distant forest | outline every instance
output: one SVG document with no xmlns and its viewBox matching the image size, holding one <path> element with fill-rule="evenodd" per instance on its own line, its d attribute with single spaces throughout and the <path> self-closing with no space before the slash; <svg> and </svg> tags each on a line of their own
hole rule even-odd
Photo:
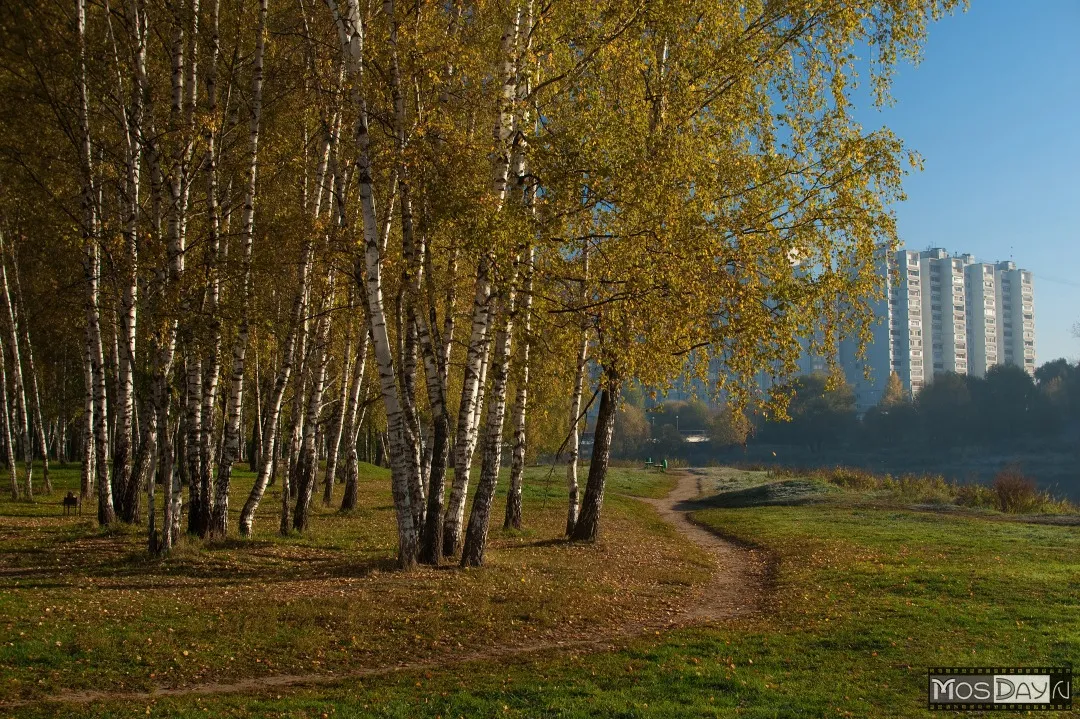
<svg viewBox="0 0 1080 719">
<path fill-rule="evenodd" d="M 749 406 L 743 413 L 697 400 L 667 401 L 650 408 L 643 392 L 629 392 L 617 418 L 613 452 L 622 459 L 685 458 L 699 461 L 704 457 L 754 445 L 793 446 L 810 453 L 848 449 L 871 450 L 916 445 L 922 454 L 962 447 L 992 446 L 999 449 L 1021 442 L 1064 443 L 1080 418 L 1080 366 L 1061 358 L 1041 365 L 1032 377 L 1016 366 L 997 365 L 983 378 L 952 373 L 940 374 L 912 399 L 894 373 L 879 404 L 858 418 L 853 390 L 843 379 L 814 374 L 795 378 L 787 387 L 793 394 L 784 419 Z"/>
</svg>

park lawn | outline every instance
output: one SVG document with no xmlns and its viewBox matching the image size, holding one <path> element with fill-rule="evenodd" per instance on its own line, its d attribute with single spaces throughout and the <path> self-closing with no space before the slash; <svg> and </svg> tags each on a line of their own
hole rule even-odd
<svg viewBox="0 0 1080 719">
<path fill-rule="evenodd" d="M 592 717 L 881 717 L 901 719 L 936 716 L 924 710 L 927 665 L 1042 665 L 1080 662 L 1080 529 L 999 521 L 978 516 L 868 507 L 854 503 L 835 501 L 819 504 L 703 510 L 694 516 L 720 532 L 766 548 L 774 567 L 768 613 L 715 626 L 661 633 L 619 643 L 617 650 L 588 653 L 548 652 L 496 662 L 482 661 L 379 677 L 351 678 L 333 686 L 247 694 L 157 699 L 148 705 L 98 703 L 91 707 L 64 707 L 74 716 L 125 716 L 134 712 L 165 716 L 412 717 L 537 716 Z M 24 709 L 27 715 L 50 716 L 50 706 Z"/>
<path fill-rule="evenodd" d="M 81 518 L 62 517 L 59 498 L 78 483 L 78 468 L 52 471 L 56 492 L 33 503 L 0 501 L 0 716 L 5 702 L 42 698 L 67 690 L 125 691 L 280 674 L 328 674 L 362 666 L 387 666 L 439 656 L 482 655 L 485 647 L 588 638 L 624 624 L 668 616 L 686 593 L 708 576 L 708 561 L 638 500 L 611 494 L 604 514 L 604 540 L 595 546 L 571 544 L 560 539 L 565 521 L 565 480 L 541 467 L 527 470 L 524 498 L 524 531 L 502 531 L 502 501 L 496 502 L 487 566 L 480 570 L 422 568 L 409 574 L 393 571 L 396 537 L 387 470 L 362 464 L 359 509 L 346 515 L 321 507 L 321 491 L 316 500 L 312 532 L 281 538 L 277 532 L 280 495 L 271 487 L 261 505 L 253 539 L 206 543 L 185 539 L 167 560 L 147 558 L 143 527 L 96 528 L 91 502 Z M 672 477 L 616 469 L 614 481 L 624 492 L 665 493 Z M 230 501 L 233 527 L 252 480 L 251 473 L 239 472 Z"/>
</svg>

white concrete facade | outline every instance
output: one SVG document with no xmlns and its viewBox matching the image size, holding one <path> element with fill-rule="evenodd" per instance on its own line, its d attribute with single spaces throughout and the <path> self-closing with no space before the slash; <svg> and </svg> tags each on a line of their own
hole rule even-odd
<svg viewBox="0 0 1080 719">
<path fill-rule="evenodd" d="M 969 355 L 969 373 L 978 377 L 985 377 L 987 370 L 1000 362 L 999 350 L 997 280 L 994 264 L 972 262 L 965 267 L 965 287 L 967 298 L 967 328 Z"/>
<path fill-rule="evenodd" d="M 888 268 L 878 270 L 887 273 L 887 302 L 871 303 L 877 320 L 865 361 L 855 360 L 855 341 L 842 340 L 840 344 L 840 361 L 849 383 L 855 388 L 857 409 L 861 414 L 879 401 L 891 371 L 897 373 L 905 389 L 914 397 L 936 374 L 950 372 L 984 377 L 989 369 L 998 364 L 1015 364 L 1033 375 L 1036 363 L 1033 277 L 1030 271 L 1016 268 L 1014 262 L 980 263 L 971 254 L 951 255 L 945 250 L 937 248 L 919 252 L 900 250 L 889 257 Z M 870 379 L 864 377 L 864 367 L 869 367 Z"/>
<path fill-rule="evenodd" d="M 1014 262 L 980 263 L 971 254 L 951 255 L 941 247 L 920 252 L 901 250 L 882 258 L 876 271 L 885 274 L 885 299 L 869 302 L 874 318 L 864 359 L 857 358 L 857 340 L 840 337 L 838 360 L 849 384 L 854 388 L 857 413 L 862 414 L 879 402 L 893 371 L 913 398 L 937 374 L 948 372 L 984 377 L 989 369 L 998 364 L 1015 364 L 1033 375 L 1036 362 L 1033 279 L 1031 271 L 1016 268 Z M 804 342 L 798 370 L 802 375 L 826 370 L 825 358 L 809 353 L 809 343 Z"/>
<path fill-rule="evenodd" d="M 923 312 L 925 283 L 919 253 L 900 249 L 891 257 L 889 270 L 892 277 L 889 298 L 889 310 L 891 318 L 890 333 L 890 372 L 896 372 L 904 385 L 914 396 L 925 386 L 927 367 L 925 353 L 926 346 L 924 330 Z"/>
<path fill-rule="evenodd" d="M 937 248 L 919 253 L 924 282 L 923 311 L 923 326 L 930 338 L 924 356 L 932 374 L 948 372 L 963 374 L 968 372 L 967 328 L 967 308 L 964 275 L 965 259 L 950 256 L 945 249 Z"/>
<path fill-rule="evenodd" d="M 1034 375 L 1036 357 L 1034 315 L 1033 280 L 1031 271 L 1016 268 L 1012 261 L 999 262 L 995 267 L 997 304 L 999 308 L 998 321 L 1000 350 L 999 357 L 1001 363 L 1019 365 L 1029 374 Z"/>
</svg>

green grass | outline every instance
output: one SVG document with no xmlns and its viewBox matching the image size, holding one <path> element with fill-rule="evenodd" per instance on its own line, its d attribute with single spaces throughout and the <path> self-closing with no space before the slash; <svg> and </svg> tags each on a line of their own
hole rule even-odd
<svg viewBox="0 0 1080 719">
<path fill-rule="evenodd" d="M 861 494 L 847 492 L 821 503 L 704 509 L 695 517 L 726 534 L 750 541 L 767 551 L 775 567 L 770 608 L 767 614 L 714 626 L 668 632 L 622 643 L 617 650 L 586 653 L 559 651 L 497 662 L 481 661 L 386 676 L 347 680 L 333 686 L 206 697 L 161 698 L 146 705 L 96 703 L 93 707 L 64 707 L 71 716 L 125 716 L 150 710 L 154 716 L 521 717 L 877 717 L 901 719 L 936 716 L 925 711 L 925 668 L 930 665 L 1080 664 L 1080 529 L 992 520 L 977 515 L 933 513 L 862 505 Z M 624 520 L 647 528 L 638 538 L 651 543 L 667 540 L 648 509 L 630 499 L 614 498 L 607 516 L 617 525 Z M 588 592 L 587 575 L 598 565 L 584 563 L 589 551 L 567 558 L 581 571 L 560 576 L 559 592 Z M 730 489 L 755 487 L 768 477 L 723 471 L 713 476 Z M 52 716 L 54 707 L 40 705 L 21 709 L 26 716 Z M 694 553 L 668 555 L 667 561 L 694 565 Z M 623 481 L 633 484 L 650 478 L 624 469 Z M 642 493 L 660 492 L 659 484 L 636 487 Z M 604 555 L 607 562 L 626 562 L 624 555 Z M 544 492 L 542 477 L 533 484 L 533 492 Z M 483 572 L 450 572 L 472 579 Z M 613 529 L 605 544 L 610 547 L 620 529 Z M 533 494 L 530 503 L 542 507 L 544 499 Z M 519 635 L 514 628 L 503 639 Z"/>
</svg>

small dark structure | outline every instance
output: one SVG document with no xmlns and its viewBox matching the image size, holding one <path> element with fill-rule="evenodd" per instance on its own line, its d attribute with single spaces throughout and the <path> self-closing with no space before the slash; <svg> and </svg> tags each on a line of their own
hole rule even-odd
<svg viewBox="0 0 1080 719">
<path fill-rule="evenodd" d="M 64 510 L 64 515 L 67 516 L 74 513 L 75 514 L 81 515 L 81 498 L 76 496 L 73 492 L 69 491 L 66 496 L 62 499 L 62 503 Z"/>
</svg>

